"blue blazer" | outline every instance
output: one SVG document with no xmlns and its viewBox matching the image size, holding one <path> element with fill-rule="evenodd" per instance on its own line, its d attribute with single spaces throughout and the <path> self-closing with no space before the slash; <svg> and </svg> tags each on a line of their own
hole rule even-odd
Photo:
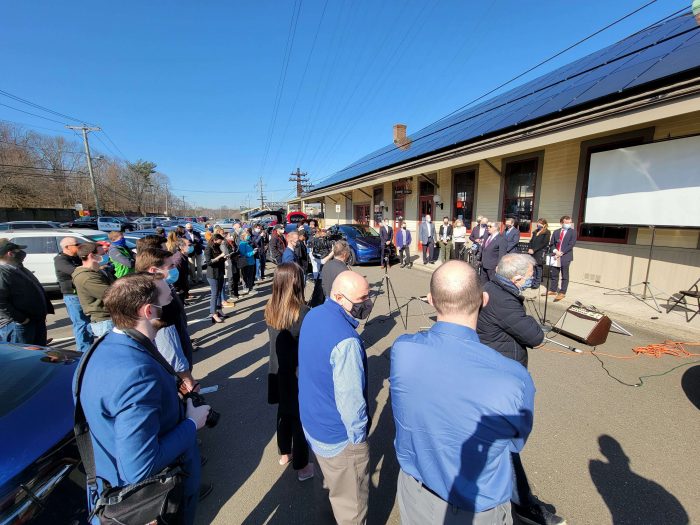
<svg viewBox="0 0 700 525">
<path fill-rule="evenodd" d="M 182 456 L 184 470 L 190 475 L 186 480 L 186 496 L 197 493 L 200 475 L 200 462 L 196 439 L 196 427 L 192 421 L 184 418 L 184 408 L 178 397 L 175 379 L 138 342 L 122 333 L 110 332 L 95 351 L 85 370 L 80 398 L 93 442 L 98 489 L 102 490 L 101 478 L 115 487 L 136 483 L 159 472 Z M 90 494 L 90 508 L 95 504 L 96 494 Z"/>
<path fill-rule="evenodd" d="M 410 246 L 412 239 L 410 231 L 408 229 L 404 230 L 403 229 L 399 229 L 395 236 L 397 248 L 400 249 L 406 246 Z M 403 240 L 405 236 L 405 241 Z"/>
<path fill-rule="evenodd" d="M 479 250 L 481 256 L 482 268 L 494 270 L 496 268 L 500 260 L 506 253 L 506 241 L 503 235 L 499 234 L 486 246 L 486 242 L 488 242 L 488 236 L 484 241 Z"/>
<path fill-rule="evenodd" d="M 513 227 L 510 231 L 506 230 L 504 234 L 506 241 L 506 253 L 517 253 L 517 247 L 520 240 L 520 232 L 517 227 Z"/>
<path fill-rule="evenodd" d="M 576 241 L 576 234 L 574 228 L 570 228 L 566 233 L 563 240 L 563 244 L 561 248 L 562 253 L 561 260 L 561 265 L 565 266 L 569 264 L 573 261 L 573 251 Z M 550 246 L 553 248 L 557 248 L 562 230 L 561 227 L 553 233 L 550 240 Z"/>
</svg>

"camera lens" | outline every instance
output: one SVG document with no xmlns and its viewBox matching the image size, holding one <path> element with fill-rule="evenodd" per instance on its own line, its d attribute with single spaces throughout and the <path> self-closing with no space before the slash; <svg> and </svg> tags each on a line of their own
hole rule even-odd
<svg viewBox="0 0 700 525">
<path fill-rule="evenodd" d="M 214 428 L 218 423 L 219 422 L 220 414 L 212 409 L 211 409 L 207 417 L 206 422 L 206 426 L 210 428 Z"/>
</svg>

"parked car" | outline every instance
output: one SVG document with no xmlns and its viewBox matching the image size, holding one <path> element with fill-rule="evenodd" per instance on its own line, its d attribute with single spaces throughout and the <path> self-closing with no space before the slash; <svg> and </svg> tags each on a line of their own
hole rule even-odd
<svg viewBox="0 0 700 525">
<path fill-rule="evenodd" d="M 99 217 L 97 220 L 97 229 L 103 231 L 109 232 L 110 231 L 133 231 L 138 229 L 138 225 L 129 221 L 129 220 L 123 217 Z"/>
<path fill-rule="evenodd" d="M 97 217 L 80 217 L 68 222 L 61 223 L 61 227 L 66 228 L 78 228 L 97 229 Z"/>
<path fill-rule="evenodd" d="M 379 233 L 372 227 L 361 224 L 344 224 L 342 225 L 335 225 L 328 228 L 328 233 L 331 238 L 346 240 L 351 248 L 351 256 L 348 262 L 351 265 L 358 263 L 370 263 L 381 262 L 381 245 Z M 390 245 L 390 258 L 393 261 L 398 259 L 395 245 Z"/>
<path fill-rule="evenodd" d="M 37 517 L 46 519 L 50 523 L 66 523 L 66 516 L 56 516 L 56 505 L 47 504 L 47 499 L 55 488 L 69 482 L 67 478 L 80 462 L 73 432 L 73 417 L 72 382 L 81 354 L 77 352 L 43 347 L 0 343 L 0 366 L 6 379 L 0 398 L 0 440 L 3 449 L 0 458 L 0 523 L 13 525 L 32 521 Z"/>
<path fill-rule="evenodd" d="M 61 224 L 57 222 L 51 221 L 8 221 L 10 222 L 0 223 L 0 231 L 10 230 L 27 229 L 37 229 L 56 228 L 60 228 Z"/>
<path fill-rule="evenodd" d="M 73 229 L 46 229 L 44 230 L 29 230 L 9 231 L 2 234 L 16 244 L 26 246 L 27 257 L 24 262 L 25 267 L 32 271 L 47 291 L 56 291 L 59 287 L 56 278 L 53 259 L 60 251 L 60 241 L 65 237 L 74 237 L 80 242 L 110 242 L 105 232 L 95 230 Z M 127 241 L 127 246 L 133 249 L 136 245 Z"/>
<path fill-rule="evenodd" d="M 137 226 L 136 229 L 138 230 L 149 229 L 153 229 L 161 225 L 162 222 L 163 221 L 155 217 L 140 217 L 131 221 Z"/>
</svg>

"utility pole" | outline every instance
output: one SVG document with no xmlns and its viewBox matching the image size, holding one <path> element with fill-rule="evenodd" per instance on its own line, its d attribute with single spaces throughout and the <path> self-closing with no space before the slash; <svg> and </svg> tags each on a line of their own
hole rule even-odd
<svg viewBox="0 0 700 525">
<path fill-rule="evenodd" d="M 167 185 L 165 187 L 165 215 L 168 216 L 169 198 L 169 189 Z"/>
<path fill-rule="evenodd" d="M 265 201 L 265 197 L 263 193 L 263 181 L 262 176 L 261 176 L 257 185 L 256 183 L 256 187 L 258 187 L 260 191 L 260 197 L 259 195 L 260 203 L 260 208 L 263 209 L 264 207 Z"/>
<path fill-rule="evenodd" d="M 88 169 L 90 178 L 95 201 L 96 212 L 98 217 L 102 215 L 101 209 L 98 197 L 95 180 L 93 172 L 92 163 L 87 135 L 88 132 L 93 131 L 101 131 L 100 127 L 75 126 L 66 125 L 67 129 L 77 130 L 81 130 L 83 137 Z"/>
<path fill-rule="evenodd" d="M 296 189 L 297 197 L 301 196 L 308 186 L 308 182 L 307 173 L 305 172 L 301 173 L 299 168 L 297 168 L 296 172 L 291 173 L 289 181 L 296 182 Z"/>
</svg>

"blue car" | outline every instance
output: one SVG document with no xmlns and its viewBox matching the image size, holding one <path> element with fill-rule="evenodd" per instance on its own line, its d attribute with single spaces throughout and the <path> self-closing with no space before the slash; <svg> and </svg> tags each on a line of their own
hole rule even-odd
<svg viewBox="0 0 700 525">
<path fill-rule="evenodd" d="M 73 432 L 74 408 L 72 397 L 72 379 L 82 353 L 36 346 L 0 343 L 0 368 L 3 372 L 3 381 L 0 387 L 0 441 L 2 448 L 0 459 L 0 524 L 23 524 L 36 517 L 45 506 L 43 517 L 54 523 L 66 522 L 64 517 L 46 516 L 55 512 L 56 505 L 45 502 L 53 490 L 67 478 L 80 462 Z"/>
<path fill-rule="evenodd" d="M 341 238 L 347 241 L 351 249 L 351 256 L 348 264 L 352 265 L 360 263 L 374 263 L 381 262 L 381 245 L 379 233 L 373 228 L 369 226 L 361 224 L 346 224 L 342 225 L 335 225 L 328 228 L 328 234 L 333 239 L 337 239 Z M 397 259 L 396 249 L 392 242 L 390 246 L 390 256 L 392 261 Z"/>
</svg>

